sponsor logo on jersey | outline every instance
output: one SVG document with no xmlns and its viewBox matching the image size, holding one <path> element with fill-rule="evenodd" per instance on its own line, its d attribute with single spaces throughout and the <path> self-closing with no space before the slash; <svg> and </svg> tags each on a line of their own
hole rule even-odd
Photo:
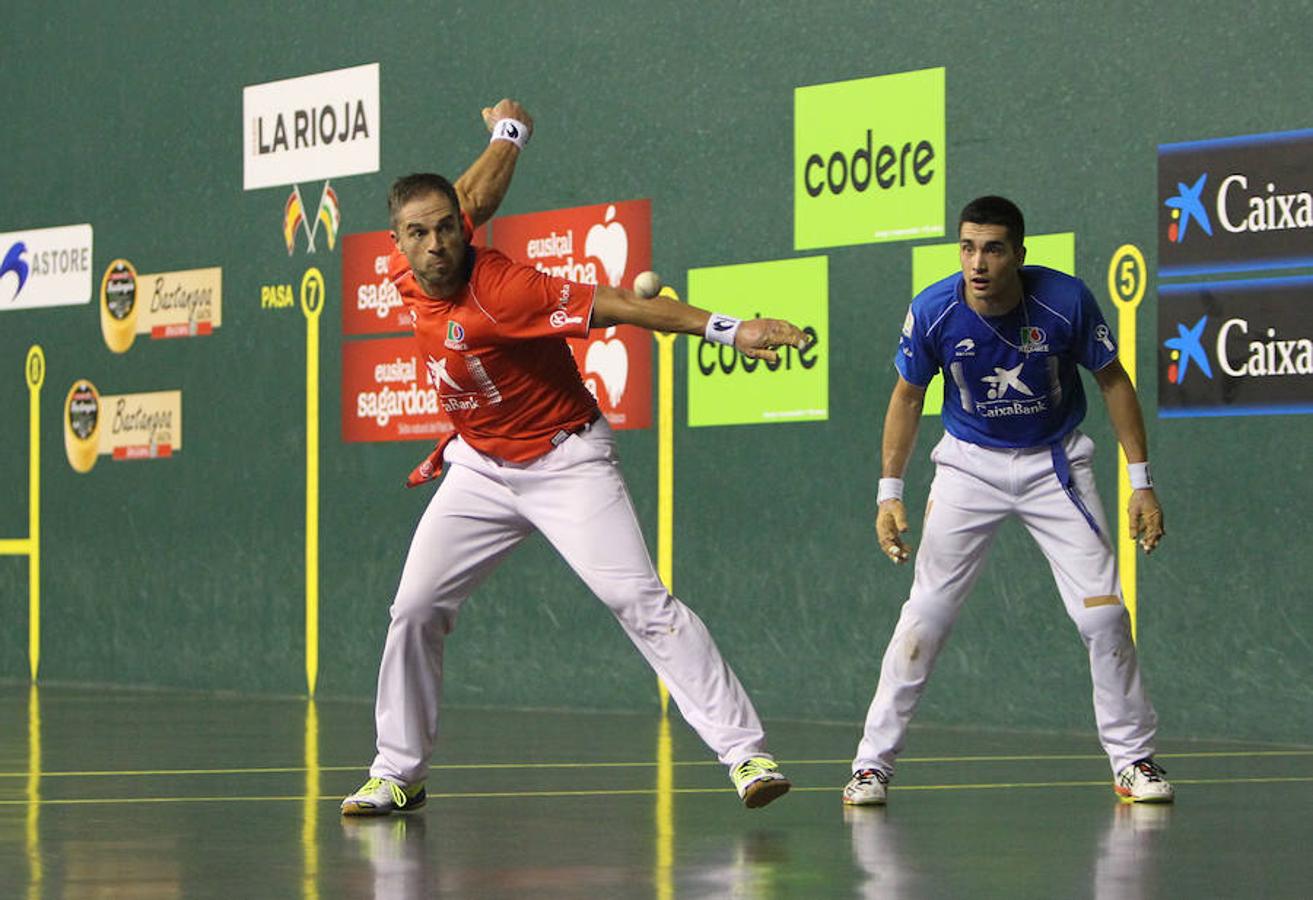
<svg viewBox="0 0 1313 900">
<path fill-rule="evenodd" d="M 457 322 L 449 319 L 448 324 L 446 337 L 444 341 L 444 346 L 449 349 L 460 351 L 468 349 L 467 345 L 464 343 L 465 337 L 465 329 Z"/>
<path fill-rule="evenodd" d="M 993 367 L 993 374 L 981 377 L 986 387 L 986 401 L 976 401 L 976 413 L 986 418 L 1020 415 L 1033 415 L 1045 412 L 1049 408 L 1045 398 L 1035 397 L 1035 392 L 1020 378 L 1024 363 L 1019 363 L 1011 368 Z"/>
<path fill-rule="evenodd" d="M 955 346 L 955 357 L 970 357 L 975 355 L 975 348 L 976 344 L 972 338 L 968 337 L 959 341 Z"/>
<path fill-rule="evenodd" d="M 901 333 L 904 338 L 911 338 L 913 334 L 915 322 L 913 312 L 909 305 L 903 324 Z"/>
<path fill-rule="evenodd" d="M 1101 344 L 1111 353 L 1116 353 L 1116 346 L 1111 338 L 1111 333 L 1109 327 L 1105 324 L 1100 323 L 1094 330 L 1094 338 Z"/>
<path fill-rule="evenodd" d="M 795 88 L 794 101 L 794 249 L 806 249 L 943 236 L 944 230 L 945 182 L 945 69 L 930 69 Z"/>
<path fill-rule="evenodd" d="M 243 185 L 245 190 L 285 185 L 305 180 L 318 180 L 379 171 L 380 143 L 379 64 L 375 63 L 244 87 L 243 92 Z"/>
<path fill-rule="evenodd" d="M 583 320 L 581 316 L 570 316 L 563 309 L 559 309 L 552 312 L 549 318 L 549 323 L 555 328 L 562 328 L 568 325 L 582 323 Z"/>
<path fill-rule="evenodd" d="M 1021 353 L 1047 352 L 1049 348 L 1045 331 L 1041 327 L 1025 325 L 1020 328 Z"/>
</svg>

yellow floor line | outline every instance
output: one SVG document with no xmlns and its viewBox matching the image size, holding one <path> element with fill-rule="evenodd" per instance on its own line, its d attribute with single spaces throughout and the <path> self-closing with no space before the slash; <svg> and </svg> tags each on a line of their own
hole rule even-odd
<svg viewBox="0 0 1313 900">
<path fill-rule="evenodd" d="M 148 777 L 214 775 L 248 775 L 302 773 L 307 770 L 302 766 L 194 769 L 53 771 L 40 773 L 42 778 L 77 777 Z M 650 768 L 656 765 L 655 761 L 628 762 L 474 763 L 431 765 L 433 771 L 468 771 L 633 768 Z M 1103 754 L 1033 754 L 1029 755 L 980 755 L 900 758 L 899 764 L 936 763 L 1078 761 L 1097 761 L 1107 759 Z M 1303 757 L 1313 756 L 1313 750 L 1237 750 L 1155 754 L 1157 759 L 1262 758 Z M 848 766 L 851 759 L 780 760 L 780 766 L 834 765 Z M 318 767 L 320 772 L 362 772 L 368 767 L 363 764 Z M 720 767 L 716 760 L 674 761 L 675 767 Z M 0 778 L 28 778 L 30 772 L 0 772 Z"/>
<path fill-rule="evenodd" d="M 587 797 L 650 796 L 659 793 L 655 788 L 593 789 L 538 791 L 502 791 L 429 793 L 430 799 L 531 799 Z M 187 803 L 262 802 L 304 802 L 306 798 L 300 794 L 279 796 L 232 796 L 46 799 L 39 801 L 39 806 Z M 890 787 L 895 792 L 928 791 L 967 791 L 1041 788 L 1108 787 L 1111 780 L 941 784 L 929 785 L 900 785 Z M 1219 785 L 1313 783 L 1313 776 L 1249 777 L 1210 779 L 1173 779 L 1176 785 Z M 734 792 L 730 787 L 702 788 L 673 788 L 674 794 L 721 794 Z M 839 788 L 834 786 L 794 787 L 795 792 L 820 793 L 839 792 Z M 0 800 L 0 806 L 30 806 L 27 799 Z M 316 798 L 323 802 L 340 802 L 340 796 L 332 795 Z"/>
</svg>

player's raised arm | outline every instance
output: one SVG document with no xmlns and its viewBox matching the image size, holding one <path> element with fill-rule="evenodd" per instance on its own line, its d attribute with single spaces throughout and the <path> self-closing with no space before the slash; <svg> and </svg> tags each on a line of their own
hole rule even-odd
<svg viewBox="0 0 1313 900">
<path fill-rule="evenodd" d="M 902 498 L 903 488 L 903 474 L 914 445 L 925 397 L 925 388 L 914 385 L 900 376 L 891 395 L 885 418 L 882 441 L 882 476 L 879 483 L 876 528 L 879 545 L 895 564 L 905 563 L 910 557 L 911 549 L 904 541 L 902 535 L 908 529 L 908 519 Z"/>
<path fill-rule="evenodd" d="M 1094 373 L 1104 398 L 1110 420 L 1127 459 L 1133 489 L 1128 506 L 1128 514 L 1130 537 L 1138 541 L 1146 554 L 1151 553 L 1165 534 L 1163 512 L 1152 486 L 1148 465 L 1147 436 L 1142 413 L 1134 385 L 1120 362 L 1115 360 Z"/>
<path fill-rule="evenodd" d="M 492 136 L 488 145 L 476 160 L 454 183 L 462 210 L 468 214 L 475 227 L 482 225 L 494 215 L 508 191 L 519 155 L 531 135 L 533 124 L 532 119 L 522 105 L 512 99 L 503 99 L 494 106 L 482 109 L 482 116 Z"/>
<path fill-rule="evenodd" d="M 802 350 L 810 341 L 809 337 L 794 324 L 783 320 L 760 318 L 744 320 L 710 312 L 661 295 L 647 299 L 631 291 L 598 285 L 596 291 L 590 328 L 602 328 L 618 324 L 630 324 L 651 330 L 704 336 L 711 341 L 732 346 L 748 357 L 774 362 L 779 358 L 775 348 L 788 345 Z"/>
</svg>

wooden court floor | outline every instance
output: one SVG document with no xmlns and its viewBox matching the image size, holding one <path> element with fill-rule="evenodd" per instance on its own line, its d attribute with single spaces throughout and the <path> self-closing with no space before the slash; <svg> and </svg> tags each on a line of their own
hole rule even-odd
<svg viewBox="0 0 1313 900">
<path fill-rule="evenodd" d="M 1174 808 L 1118 804 L 1094 736 L 914 729 L 886 809 L 844 810 L 838 800 L 859 725 L 768 722 L 773 748 L 796 785 L 793 792 L 762 811 L 742 809 L 723 772 L 681 720 L 639 715 L 453 710 L 448 713 L 425 808 L 403 817 L 342 821 L 337 802 L 361 781 L 372 752 L 371 708 L 365 703 L 6 686 L 0 694 L 0 898 L 185 898 L 637 897 L 1100 898 L 1313 898 L 1313 747 L 1170 741 L 1160 756 L 1179 792 Z"/>
</svg>

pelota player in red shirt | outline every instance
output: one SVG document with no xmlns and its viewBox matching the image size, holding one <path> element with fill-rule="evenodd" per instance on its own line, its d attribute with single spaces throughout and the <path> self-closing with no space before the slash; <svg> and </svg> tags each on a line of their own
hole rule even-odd
<svg viewBox="0 0 1313 900">
<path fill-rule="evenodd" d="M 535 530 L 543 534 L 613 614 L 667 688 L 684 717 L 724 763 L 746 807 L 763 807 L 791 787 L 766 750 L 764 730 L 746 693 L 699 618 L 666 590 L 654 569 L 617 463 L 612 432 L 578 373 L 565 339 L 623 322 L 658 331 L 704 335 L 754 358 L 773 360 L 778 346 L 805 347 L 805 334 L 789 322 L 767 319 L 741 321 L 659 297 L 646 300 L 627 290 L 569 282 L 514 262 L 497 251 L 469 245 L 470 232 L 499 206 L 533 123 L 520 105 L 506 99 L 483 114 L 493 133 L 489 146 L 454 185 L 434 174 L 399 178 L 389 195 L 394 252 L 389 273 L 411 311 L 417 339 L 438 397 L 457 430 L 411 475 L 411 484 L 432 479 L 445 462 L 446 475 L 416 528 L 393 605 L 379 674 L 376 706 L 377 754 L 366 783 L 342 802 L 343 815 L 379 815 L 421 807 L 438 718 L 444 642 L 465 599 L 512 549 Z"/>
</svg>

